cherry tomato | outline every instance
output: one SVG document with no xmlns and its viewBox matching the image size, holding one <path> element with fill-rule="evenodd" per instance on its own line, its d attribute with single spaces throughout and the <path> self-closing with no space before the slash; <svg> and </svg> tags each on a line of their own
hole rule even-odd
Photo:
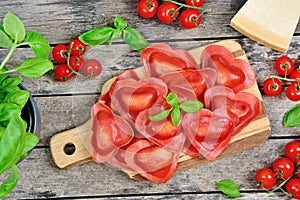
<svg viewBox="0 0 300 200">
<path fill-rule="evenodd" d="M 84 61 L 82 57 L 76 56 L 71 56 L 69 60 L 69 63 L 70 67 L 71 67 L 75 70 L 77 71 L 80 70 L 81 66 L 82 68 L 83 62 Z"/>
<path fill-rule="evenodd" d="M 294 64 L 292 59 L 287 56 L 282 56 L 278 58 L 275 62 L 275 68 L 278 73 L 278 74 L 286 76 L 287 75 L 291 74 L 294 69 Z"/>
<path fill-rule="evenodd" d="M 166 2 L 162 4 L 158 7 L 157 13 L 157 17 L 161 22 L 165 23 L 169 23 L 173 21 L 177 18 L 179 14 L 179 10 L 176 4 L 170 2 Z"/>
<path fill-rule="evenodd" d="M 66 65 L 68 64 L 62 64 L 58 65 L 54 70 L 54 72 L 55 78 L 59 81 L 60 81 L 64 82 L 70 80 L 74 75 L 74 74 L 71 69 Z"/>
<path fill-rule="evenodd" d="M 300 99 L 300 82 L 292 82 L 290 86 L 288 86 L 288 88 L 286 90 L 286 95 L 288 98 L 289 99 L 292 101 L 299 101 Z"/>
<path fill-rule="evenodd" d="M 69 44 L 68 47 L 70 51 L 71 49 L 71 55 L 77 56 L 81 56 L 85 53 L 86 49 L 86 45 L 78 39 L 74 39 L 76 40 L 72 40 Z"/>
<path fill-rule="evenodd" d="M 190 29 L 188 28 L 193 28 L 197 27 L 200 23 L 202 18 L 199 11 L 195 9 L 190 8 L 183 11 L 180 16 L 180 24 L 185 28 Z"/>
<path fill-rule="evenodd" d="M 298 68 L 294 70 L 293 71 L 290 75 L 291 80 L 292 79 L 296 79 L 300 80 L 300 69 Z"/>
<path fill-rule="evenodd" d="M 288 193 L 292 194 L 293 196 L 293 198 L 298 199 L 300 199 L 300 179 L 298 178 L 293 178 L 291 179 L 287 182 L 285 186 Z"/>
<path fill-rule="evenodd" d="M 94 59 L 88 59 L 90 60 L 86 60 L 83 64 L 82 69 L 81 67 L 81 71 L 85 76 L 90 77 L 94 77 L 98 76 L 101 72 L 102 70 L 102 66 L 100 62 L 98 60 Z"/>
<path fill-rule="evenodd" d="M 141 17 L 146 18 L 150 18 L 154 17 L 154 16 L 156 13 L 159 5 L 157 0 L 141 0 L 138 5 L 138 12 Z"/>
<path fill-rule="evenodd" d="M 293 161 L 294 162 L 299 162 L 300 160 L 300 142 L 296 141 L 292 141 L 288 143 L 285 146 L 284 152 L 285 152 L 286 157 Z"/>
<path fill-rule="evenodd" d="M 188 5 L 193 6 L 200 7 L 204 4 L 204 0 L 185 0 L 185 3 Z"/>
<path fill-rule="evenodd" d="M 294 169 L 294 164 L 291 160 L 287 158 L 281 157 L 276 159 L 273 164 L 273 170 L 275 174 L 276 177 L 282 179 L 286 179 L 293 175 Z"/>
<path fill-rule="evenodd" d="M 258 185 L 259 186 L 265 189 L 270 189 L 274 187 L 276 183 L 276 179 L 275 174 L 271 169 L 267 168 L 260 168 L 256 173 L 256 182 Z"/>
<path fill-rule="evenodd" d="M 55 61 L 59 63 L 63 63 L 67 61 L 67 53 L 68 49 L 66 45 L 62 44 L 59 44 L 55 46 L 54 47 L 52 50 L 52 56 Z"/>
<path fill-rule="evenodd" d="M 300 164 L 297 168 L 295 173 L 298 178 L 300 178 Z"/>
<path fill-rule="evenodd" d="M 265 80 L 263 85 L 263 89 L 266 95 L 271 96 L 275 96 L 279 95 L 282 89 L 281 81 L 279 79 L 275 78 L 269 78 Z"/>
</svg>

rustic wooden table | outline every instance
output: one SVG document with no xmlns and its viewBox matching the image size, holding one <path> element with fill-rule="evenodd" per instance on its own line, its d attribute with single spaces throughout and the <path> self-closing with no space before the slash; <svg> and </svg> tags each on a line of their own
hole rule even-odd
<svg viewBox="0 0 300 200">
<path fill-rule="evenodd" d="M 89 48 L 85 58 L 98 58 L 104 66 L 103 74 L 95 79 L 87 80 L 77 78 L 65 83 L 54 81 L 53 71 L 38 79 L 24 79 L 24 84 L 30 91 L 38 105 L 42 121 L 39 145 L 30 153 L 29 157 L 20 163 L 21 176 L 17 187 L 6 199 L 28 199 L 51 198 L 74 199 L 195 199 L 228 199 L 217 188 L 215 181 L 226 179 L 230 179 L 236 182 L 241 191 L 241 199 L 282 199 L 286 197 L 280 192 L 269 194 L 255 186 L 255 172 L 258 168 L 271 166 L 276 157 L 283 156 L 283 148 L 286 143 L 299 138 L 300 128 L 283 128 L 282 121 L 285 112 L 296 103 L 288 100 L 284 94 L 274 98 L 263 95 L 263 99 L 270 119 L 272 131 L 269 139 L 263 144 L 235 155 L 184 172 L 176 173 L 167 184 L 156 184 L 148 182 L 136 182 L 130 179 L 122 172 L 105 165 L 101 165 L 91 162 L 66 170 L 61 170 L 57 168 L 52 159 L 49 147 L 49 139 L 55 134 L 75 127 L 85 122 L 89 117 L 91 107 L 100 93 L 101 87 L 104 82 L 125 69 L 140 67 L 141 61 L 138 52 L 131 51 L 120 39 L 110 47 L 106 45 Z M 150 43 L 165 42 L 175 48 L 191 49 L 225 39 L 230 39 L 239 42 L 245 51 L 255 72 L 260 90 L 264 81 L 268 76 L 276 74 L 273 65 L 276 58 L 283 54 L 261 45 L 240 34 L 229 26 L 229 22 L 237 11 L 237 7 L 229 0 L 206 0 L 205 6 L 213 10 L 204 16 L 202 24 L 197 28 L 190 30 L 181 28 L 178 22 L 168 25 L 159 23 L 157 19 L 148 20 L 140 18 L 137 13 L 137 2 L 132 0 L 121 1 L 95 0 L 88 1 L 74 0 L 41 0 L 31 1 L 19 0 L 9 1 L 0 1 L 0 18 L 2 19 L 7 11 L 13 12 L 19 16 L 24 23 L 27 30 L 34 29 L 44 35 L 51 45 L 62 43 L 66 44 L 84 32 L 96 27 L 106 26 L 107 21 L 118 15 L 125 19 L 129 25 L 138 29 Z M 300 25 L 298 25 L 290 47 L 286 54 L 295 59 L 300 53 Z M 9 62 L 13 64 L 31 56 L 31 50 L 27 48 L 17 49 L 14 55 L 15 59 Z M 0 58 L 5 54 L 6 50 L 0 49 Z"/>
</svg>

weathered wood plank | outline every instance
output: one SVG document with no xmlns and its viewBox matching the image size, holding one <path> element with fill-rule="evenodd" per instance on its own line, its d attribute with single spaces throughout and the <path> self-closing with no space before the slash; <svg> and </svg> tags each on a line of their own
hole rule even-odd
<svg viewBox="0 0 300 200">
<path fill-rule="evenodd" d="M 115 16 L 119 15 L 128 21 L 129 25 L 134 27 L 141 31 L 146 38 L 150 40 L 161 40 L 197 38 L 214 38 L 243 36 L 233 29 L 228 24 L 237 11 L 236 7 L 232 5 L 232 1 L 224 0 L 217 1 L 209 0 L 205 1 L 205 7 L 210 7 L 212 11 L 204 15 L 201 25 L 197 28 L 192 30 L 183 29 L 179 24 L 179 21 L 167 25 L 159 22 L 156 18 L 152 19 L 143 19 L 137 15 L 137 1 L 131 0 L 117 0 L 113 2 L 106 0 L 95 1 L 97 0 L 87 1 L 75 0 L 29 1 L 21 0 L 19 1 L 1 1 L 0 19 L 2 19 L 4 15 L 7 11 L 11 11 L 18 15 L 24 22 L 25 26 L 29 29 L 34 29 L 42 33 L 48 39 L 51 44 L 62 43 L 68 43 L 71 38 L 75 38 L 82 33 L 96 27 L 105 26 L 108 20 L 114 19 Z M 298 25 L 296 33 L 300 33 L 300 28 Z"/>
<path fill-rule="evenodd" d="M 57 198 L 62 197 L 67 198 L 84 196 L 95 197 L 106 197 L 113 195 L 112 199 L 127 197 L 131 199 L 144 196 L 143 199 L 165 199 L 169 197 L 174 199 L 178 196 L 166 195 L 169 194 L 177 194 L 184 199 L 200 197 L 206 199 L 223 199 L 226 197 L 219 193 L 215 194 L 218 190 L 215 184 L 215 181 L 226 179 L 230 179 L 236 182 L 242 192 L 242 199 L 260 198 L 267 199 L 282 199 L 283 194 L 268 194 L 256 188 L 255 183 L 255 171 L 262 167 L 270 167 L 273 161 L 278 157 L 283 155 L 283 148 L 285 144 L 292 140 L 284 139 L 269 139 L 267 142 L 254 148 L 221 160 L 215 161 L 202 166 L 197 167 L 184 172 L 176 173 L 168 183 L 164 184 L 156 184 L 148 182 L 136 182 L 130 179 L 122 172 L 116 169 L 106 165 L 98 165 L 92 162 L 67 170 L 61 170 L 56 167 L 51 158 L 50 150 L 47 148 L 37 148 L 33 150 L 29 157 L 19 164 L 21 175 L 19 183 L 13 193 L 9 195 L 9 199 L 30 198 L 55 197 Z"/>
<path fill-rule="evenodd" d="M 115 44 L 110 47 L 103 45 L 94 47 L 90 47 L 84 57 L 85 59 L 94 58 L 98 59 L 103 64 L 103 71 L 101 75 L 92 79 L 86 79 L 78 77 L 64 83 L 56 81 L 53 74 L 53 71 L 51 71 L 41 78 L 35 79 L 28 79 L 24 78 L 24 85 L 30 90 L 33 95 L 45 95 L 68 94 L 93 93 L 99 93 L 104 82 L 126 69 L 133 69 L 142 66 L 142 62 L 138 52 L 131 51 L 127 45 L 121 44 Z M 258 84 L 261 87 L 265 79 L 271 75 L 275 75 L 276 73 L 274 66 L 275 60 L 282 54 L 267 47 L 260 45 L 249 39 L 237 39 L 236 41 L 241 44 L 255 73 Z M 207 41 L 208 40 L 200 41 L 193 40 L 191 41 L 168 42 L 168 44 L 174 48 L 182 48 L 187 50 L 210 44 L 219 40 Z M 24 48 L 20 49 L 17 49 L 12 60 L 8 63 L 7 67 L 15 66 L 25 59 L 34 56 L 30 49 Z M 293 38 L 292 47 L 287 53 L 293 59 L 297 58 L 299 54 L 298 48 L 300 45 L 300 36 L 298 36 Z M 0 58 L 5 56 L 7 52 L 6 50 L 0 49 Z"/>
</svg>

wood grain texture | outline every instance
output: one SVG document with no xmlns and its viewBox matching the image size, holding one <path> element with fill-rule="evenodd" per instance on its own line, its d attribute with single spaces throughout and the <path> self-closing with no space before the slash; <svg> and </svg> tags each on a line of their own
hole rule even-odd
<svg viewBox="0 0 300 200">
<path fill-rule="evenodd" d="M 151 199 L 168 199 L 168 194 L 175 194 L 179 197 L 203 198 L 214 199 L 227 199 L 219 191 L 214 182 L 218 180 L 230 179 L 236 182 L 242 193 L 241 199 L 271 199 L 282 199 L 284 196 L 280 193 L 269 194 L 258 189 L 255 185 L 255 171 L 262 167 L 270 167 L 276 158 L 283 155 L 283 149 L 285 144 L 292 139 L 269 139 L 264 143 L 256 147 L 231 156 L 227 159 L 223 159 L 182 172 L 176 173 L 167 184 L 157 184 L 149 182 L 138 182 L 130 180 L 124 173 L 113 168 L 107 165 L 98 165 L 92 162 L 66 170 L 61 170 L 57 168 L 53 162 L 49 148 L 37 148 L 33 150 L 29 157 L 19 164 L 21 175 L 19 183 L 15 191 L 7 197 L 10 199 L 20 199 L 63 198 L 71 199 L 75 197 L 82 199 L 97 198 L 113 199 L 117 198 L 140 199 L 138 198 Z"/>
<path fill-rule="evenodd" d="M 89 119 L 91 107 L 99 96 L 103 83 L 125 69 L 133 69 L 141 66 L 139 53 L 131 51 L 121 40 L 117 40 L 110 48 L 106 44 L 89 48 L 85 58 L 96 58 L 101 61 L 105 69 L 101 75 L 95 79 L 84 80 L 78 78 L 66 83 L 54 81 L 53 71 L 38 79 L 24 79 L 23 83 L 34 96 L 40 110 L 42 121 L 42 127 L 39 146 L 34 149 L 27 159 L 18 164 L 21 171 L 20 180 L 15 190 L 6 199 L 131 199 L 228 199 L 216 188 L 215 181 L 225 179 L 234 180 L 239 186 L 241 190 L 241 199 L 251 200 L 256 199 L 287 199 L 281 192 L 269 194 L 257 189 L 254 182 L 254 172 L 261 167 L 270 167 L 275 158 L 283 155 L 283 148 L 286 143 L 295 139 L 299 139 L 300 128 L 283 128 L 282 121 L 284 114 L 289 108 L 298 103 L 287 100 L 284 93 L 277 97 L 262 96 L 271 124 L 272 133 L 270 138 L 264 143 L 256 147 L 226 158 L 182 172 L 176 173 L 170 182 L 164 185 L 159 185 L 148 182 L 140 182 L 131 181 L 122 172 L 105 165 L 97 165 L 92 162 L 67 170 L 59 170 L 52 161 L 49 145 L 50 138 L 56 133 L 68 130 L 80 125 Z M 202 23 L 198 28 L 191 30 L 181 28 L 178 21 L 168 25 L 158 22 L 157 18 L 150 20 L 141 18 L 137 15 L 136 8 L 137 1 L 131 0 L 118 0 L 114 1 L 102 0 L 83 1 L 79 0 L 36 0 L 32 1 L 20 0 L 9 1 L 4 0 L 0 2 L 0 20 L 8 10 L 16 13 L 22 20 L 28 30 L 34 29 L 43 34 L 50 43 L 52 47 L 56 44 L 68 42 L 82 33 L 93 28 L 104 26 L 117 15 L 123 17 L 129 25 L 139 30 L 151 43 L 164 42 L 175 48 L 191 49 L 225 39 L 233 39 L 241 44 L 255 73 L 260 90 L 264 80 L 271 75 L 276 74 L 273 63 L 282 54 L 259 44 L 247 38 L 231 28 L 228 23 L 237 11 L 236 6 L 232 5 L 233 0 L 206 0 L 205 6 L 212 8 L 212 12 L 204 16 Z M 29 48 L 16 49 L 7 67 L 15 66 L 25 59 L 34 56 Z M 299 55 L 300 39 L 300 24 L 298 23 L 291 45 L 286 55 L 295 58 Z M 8 51 L 0 48 L 0 61 Z M 4 177 L 0 176 L 0 183 Z"/>
</svg>

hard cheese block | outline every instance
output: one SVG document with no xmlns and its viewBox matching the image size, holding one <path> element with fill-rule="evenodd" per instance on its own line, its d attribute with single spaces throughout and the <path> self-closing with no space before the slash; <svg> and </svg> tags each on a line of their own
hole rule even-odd
<svg viewBox="0 0 300 200">
<path fill-rule="evenodd" d="M 298 22 L 300 14 L 300 0 L 248 0 L 244 5 L 232 19 L 230 25 L 235 29 L 241 33 L 258 42 L 264 45 L 272 48 L 279 51 L 283 52 L 287 51 Z"/>
</svg>

